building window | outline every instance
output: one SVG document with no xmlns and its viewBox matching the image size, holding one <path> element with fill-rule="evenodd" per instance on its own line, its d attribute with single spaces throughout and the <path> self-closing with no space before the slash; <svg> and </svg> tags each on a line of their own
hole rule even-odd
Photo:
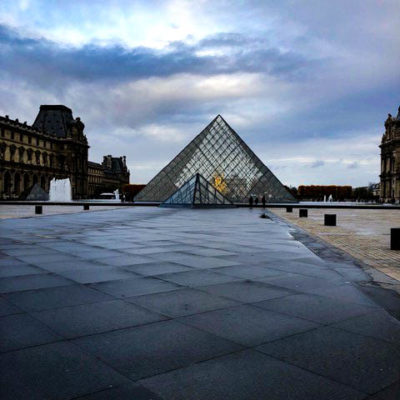
<svg viewBox="0 0 400 400">
<path fill-rule="evenodd" d="M 27 157 L 28 161 L 30 161 L 31 163 L 32 159 L 32 153 L 33 153 L 32 149 L 28 149 L 27 152 Z"/>
<path fill-rule="evenodd" d="M 16 146 L 12 145 L 10 147 L 10 161 L 14 161 L 14 157 L 16 150 Z"/>
<path fill-rule="evenodd" d="M 28 138 L 28 143 L 31 144 L 32 144 L 32 138 L 30 135 Z"/>
<path fill-rule="evenodd" d="M 10 134 L 11 137 L 11 140 L 14 140 L 14 132 L 11 132 L 11 136 Z"/>
<path fill-rule="evenodd" d="M 19 150 L 19 161 L 22 162 L 23 162 L 23 158 L 25 150 L 23 147 L 20 147 Z"/>
</svg>

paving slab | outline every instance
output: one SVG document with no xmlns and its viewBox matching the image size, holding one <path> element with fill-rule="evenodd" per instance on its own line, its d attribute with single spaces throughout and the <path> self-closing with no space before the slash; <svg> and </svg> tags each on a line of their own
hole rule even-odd
<svg viewBox="0 0 400 400">
<path fill-rule="evenodd" d="M 0 376 L 1 396 L 2 400 L 51 399 L 71 399 L 85 394 L 107 389 L 111 386 L 129 383 L 127 379 L 112 369 L 81 350 L 76 346 L 66 342 L 60 342 L 7 353 L 0 356 Z"/>
<path fill-rule="evenodd" d="M 153 392 L 143 386 L 132 383 L 116 387 L 112 387 L 108 389 L 103 390 L 81 397 L 74 399 L 77 400 L 161 400 L 163 399 Z"/>
<path fill-rule="evenodd" d="M 254 303 L 253 305 L 265 309 L 309 320 L 322 324 L 330 324 L 369 313 L 377 309 L 376 308 L 365 305 L 348 302 L 339 299 L 307 294 L 297 294 Z"/>
<path fill-rule="evenodd" d="M 4 265 L 0 267 L 0 278 L 17 276 L 30 275 L 46 273 L 48 272 L 44 270 L 25 263 L 18 263 L 20 264 L 10 265 Z"/>
<path fill-rule="evenodd" d="M 51 274 L 37 274 L 33 275 L 26 275 L 14 277 L 0 278 L 0 293 L 5 293 L 17 291 L 46 288 L 49 287 L 64 286 L 69 284 L 73 284 L 73 282 L 60 276 L 58 276 Z"/>
<path fill-rule="evenodd" d="M 15 314 L 22 313 L 23 311 L 5 299 L 0 297 L 0 317 L 3 316 Z"/>
<path fill-rule="evenodd" d="M 108 294 L 117 298 L 123 298 L 154 293 L 160 293 L 178 289 L 179 285 L 169 282 L 164 281 L 155 277 L 138 277 L 136 278 L 128 279 L 92 284 L 91 287 Z"/>
<path fill-rule="evenodd" d="M 218 358 L 140 381 L 145 386 L 161 395 L 164 399 L 183 400 L 191 399 L 202 400 L 217 400 L 224 399 L 237 400 L 250 399 L 281 400 L 285 399 L 298 400 L 316 399 L 321 400 L 350 400 L 365 399 L 365 394 L 343 385 L 264 355 L 251 350 L 248 350 Z"/>
<path fill-rule="evenodd" d="M 195 362 L 212 358 L 241 349 L 241 346 L 206 332 L 172 321 L 165 321 L 144 326 L 78 339 L 73 342 L 125 375 L 134 380 L 190 365 Z"/>
<path fill-rule="evenodd" d="M 217 273 L 213 271 L 207 270 L 195 270 L 193 271 L 188 271 L 184 272 L 167 274 L 159 275 L 159 278 L 169 282 L 172 282 L 182 286 L 197 287 L 240 280 L 239 278 Z"/>
<path fill-rule="evenodd" d="M 400 325 L 397 320 L 392 317 L 385 310 L 378 310 L 380 311 L 375 311 L 333 324 L 332 327 L 339 328 L 351 332 L 373 337 L 390 342 L 400 347 Z"/>
<path fill-rule="evenodd" d="M 286 296 L 295 293 L 292 291 L 287 289 L 275 287 L 262 282 L 258 282 L 247 280 L 243 281 L 230 282 L 222 284 L 206 286 L 202 286 L 201 289 L 209 293 L 239 301 L 245 303 L 259 302 L 259 301 Z"/>
<path fill-rule="evenodd" d="M 177 317 L 195 314 L 218 309 L 226 308 L 237 304 L 237 302 L 232 300 L 213 295 L 202 291 L 191 288 L 177 290 L 163 293 L 159 293 L 135 297 L 126 299 L 126 300 L 162 314 L 172 317 Z"/>
<path fill-rule="evenodd" d="M 196 327 L 246 346 L 253 346 L 297 333 L 306 331 L 318 327 L 315 323 L 301 319 L 280 314 L 247 305 L 242 305 L 224 309 L 207 312 L 191 316 L 180 318 L 180 322 Z"/>
<path fill-rule="evenodd" d="M 373 394 L 397 381 L 400 373 L 399 352 L 396 346 L 381 340 L 328 327 L 323 327 L 314 330 L 259 346 L 258 350 L 292 364 L 350 386 L 362 392 Z"/>
<path fill-rule="evenodd" d="M 193 268 L 170 262 L 160 261 L 155 262 L 123 267 L 126 270 L 131 271 L 137 274 L 144 276 L 150 276 L 159 275 L 178 272 L 189 271 Z"/>
<path fill-rule="evenodd" d="M 45 325 L 27 314 L 17 314 L 6 316 L 0 318 L 0 352 L 5 352 L 24 348 L 57 341 L 63 338 L 53 332 Z"/>
<path fill-rule="evenodd" d="M 54 309 L 32 313 L 33 316 L 44 323 L 62 336 L 69 338 L 109 331 L 148 323 L 165 319 L 163 316 L 144 309 L 135 305 L 118 300 L 114 300 Z"/>
<path fill-rule="evenodd" d="M 40 311 L 57 308 L 72 306 L 109 300 L 113 300 L 113 297 L 101 292 L 89 288 L 89 287 L 82 285 L 68 285 L 70 286 L 65 286 L 42 289 L 8 293 L 4 295 L 7 300 L 22 309 L 29 312 Z"/>
</svg>

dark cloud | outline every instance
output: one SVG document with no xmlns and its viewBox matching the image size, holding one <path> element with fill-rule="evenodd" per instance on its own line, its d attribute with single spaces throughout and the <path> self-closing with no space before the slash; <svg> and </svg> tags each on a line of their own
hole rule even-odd
<svg viewBox="0 0 400 400">
<path fill-rule="evenodd" d="M 170 47 L 163 51 L 142 47 L 128 49 L 119 45 L 107 46 L 86 45 L 80 48 L 63 46 L 44 39 L 21 37 L 18 33 L 3 25 L 0 25 L 0 68 L 3 72 L 38 85 L 48 85 L 53 81 L 73 80 L 87 82 L 131 80 L 152 77 L 165 77 L 180 73 L 207 75 L 241 72 L 261 72 L 279 76 L 297 77 L 306 66 L 314 62 L 292 52 L 283 53 L 277 49 L 260 46 L 263 42 L 237 34 L 221 34 L 202 40 L 198 44 L 189 46 L 181 42 L 172 43 Z M 202 56 L 197 55 L 199 51 L 227 45 L 234 47 L 234 51 L 222 55 Z"/>
</svg>

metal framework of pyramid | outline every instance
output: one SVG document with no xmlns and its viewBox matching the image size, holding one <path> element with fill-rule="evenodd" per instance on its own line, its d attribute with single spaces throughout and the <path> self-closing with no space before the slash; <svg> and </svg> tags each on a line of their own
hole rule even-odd
<svg viewBox="0 0 400 400">
<path fill-rule="evenodd" d="M 159 172 L 137 196 L 135 200 L 145 202 L 162 202 L 166 200 L 196 173 L 200 174 L 223 195 L 235 203 L 247 203 L 250 196 L 265 197 L 267 202 L 296 202 L 294 198 L 275 176 L 262 162 L 222 117 L 219 115 L 199 134 L 165 167 Z"/>
<path fill-rule="evenodd" d="M 223 195 L 203 177 L 198 173 L 197 173 L 171 196 L 160 205 L 163 207 L 180 207 L 203 208 L 235 207 L 232 202 Z"/>
</svg>

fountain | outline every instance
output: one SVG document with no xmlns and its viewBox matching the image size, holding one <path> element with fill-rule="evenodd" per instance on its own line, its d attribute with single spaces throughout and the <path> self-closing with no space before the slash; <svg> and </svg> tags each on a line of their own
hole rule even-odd
<svg viewBox="0 0 400 400">
<path fill-rule="evenodd" d="M 117 189 L 113 192 L 114 194 L 116 202 L 117 201 L 121 200 L 120 199 L 119 190 Z"/>
<path fill-rule="evenodd" d="M 71 184 L 69 178 L 65 179 L 59 179 L 53 178 L 50 183 L 49 200 L 53 202 L 72 202 L 72 197 Z"/>
</svg>

